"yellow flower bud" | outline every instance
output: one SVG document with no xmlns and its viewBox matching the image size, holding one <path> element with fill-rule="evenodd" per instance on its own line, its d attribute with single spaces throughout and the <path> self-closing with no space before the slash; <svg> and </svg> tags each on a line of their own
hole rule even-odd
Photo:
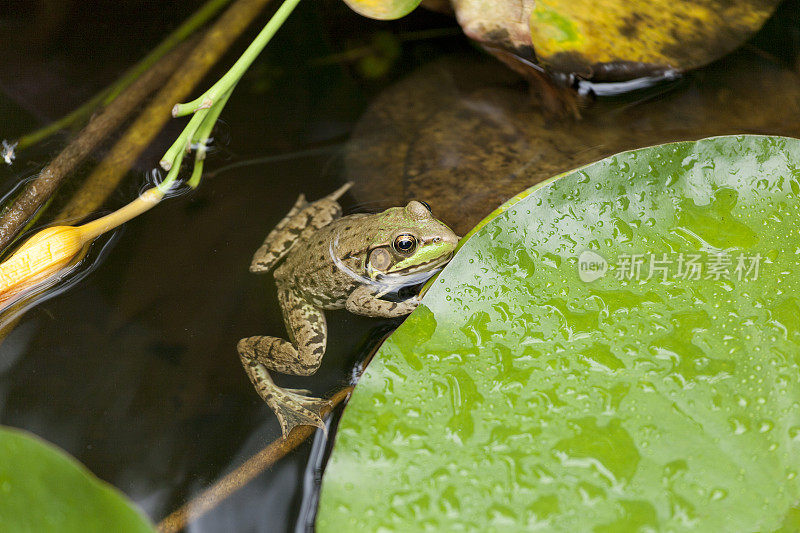
<svg viewBox="0 0 800 533">
<path fill-rule="evenodd" d="M 64 268 L 80 254 L 86 243 L 83 232 L 80 228 L 71 226 L 55 226 L 41 230 L 27 240 L 5 261 L 0 264 L 0 307 L 24 291 L 31 288 Z"/>
<path fill-rule="evenodd" d="M 87 244 L 97 237 L 157 205 L 163 197 L 163 193 L 155 187 L 144 192 L 134 201 L 110 214 L 81 226 L 54 226 L 41 230 L 27 240 L 6 260 L 0 264 L 0 311 L 20 294 L 43 282 L 63 269 L 80 257 Z"/>
</svg>

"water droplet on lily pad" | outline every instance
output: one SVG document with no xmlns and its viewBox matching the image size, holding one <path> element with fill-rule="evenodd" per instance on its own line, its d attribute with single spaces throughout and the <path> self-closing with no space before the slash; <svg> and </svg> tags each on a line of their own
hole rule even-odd
<svg viewBox="0 0 800 533">
<path fill-rule="evenodd" d="M 531 530 L 532 523 L 544 530 L 581 531 L 689 530 L 700 531 L 778 531 L 798 500 L 800 452 L 799 300 L 800 200 L 786 196 L 795 173 L 788 162 L 800 160 L 800 140 L 737 136 L 645 148 L 582 168 L 516 199 L 516 204 L 464 243 L 423 302 L 434 323 L 415 322 L 418 309 L 382 346 L 348 404 L 339 431 L 348 437 L 336 443 L 324 478 L 317 530 L 398 530 L 413 524 L 436 530 Z M 697 255 L 704 268 L 695 279 L 679 271 L 678 256 Z M 732 257 L 727 276 L 708 276 L 708 261 L 726 253 Z M 759 259 L 759 275 L 736 275 L 737 255 Z M 632 256 L 642 257 L 641 271 L 625 279 L 621 265 Z M 666 253 L 666 276 L 650 276 L 650 255 L 661 259 Z M 372 399 L 385 393 L 387 379 L 393 383 L 390 399 L 375 404 Z M 601 271 L 605 275 L 583 280 L 579 269 Z M 457 293 L 458 305 L 446 299 Z"/>
</svg>

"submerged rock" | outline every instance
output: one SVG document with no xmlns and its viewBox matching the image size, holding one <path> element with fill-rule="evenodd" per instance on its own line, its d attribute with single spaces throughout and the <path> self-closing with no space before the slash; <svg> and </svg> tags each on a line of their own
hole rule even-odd
<svg viewBox="0 0 800 533">
<path fill-rule="evenodd" d="M 381 94 L 362 116 L 346 149 L 345 160 L 347 176 L 358 184 L 353 190 L 359 202 L 377 205 L 400 205 L 414 198 L 429 202 L 437 216 L 462 235 L 498 205 L 536 182 L 621 151 L 671 141 L 738 133 L 800 135 L 800 87 L 795 73 L 752 52 L 740 52 L 666 86 L 656 86 L 631 98 L 601 101 L 583 112 L 583 121 L 547 121 L 541 105 L 531 100 L 525 84 L 506 69 L 487 58 L 447 58 L 424 66 Z"/>
</svg>

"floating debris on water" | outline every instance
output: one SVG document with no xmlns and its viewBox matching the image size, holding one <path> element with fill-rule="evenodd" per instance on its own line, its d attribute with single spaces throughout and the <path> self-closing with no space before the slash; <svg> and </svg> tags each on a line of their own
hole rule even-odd
<svg viewBox="0 0 800 533">
<path fill-rule="evenodd" d="M 2 140 L 2 151 L 0 154 L 7 165 L 11 165 L 16 157 L 15 150 L 18 143 L 10 143 L 6 140 Z"/>
</svg>

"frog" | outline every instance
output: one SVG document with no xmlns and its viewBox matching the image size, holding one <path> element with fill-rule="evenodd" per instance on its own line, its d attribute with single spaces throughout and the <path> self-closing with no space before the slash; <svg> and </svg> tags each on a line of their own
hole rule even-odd
<svg viewBox="0 0 800 533">
<path fill-rule="evenodd" d="M 447 225 L 434 217 L 427 203 L 413 200 L 403 207 L 393 207 L 378 213 L 359 213 L 343 216 L 338 200 L 353 184 L 349 182 L 329 195 L 310 203 L 301 195 L 287 214 L 268 235 L 253 256 L 249 269 L 251 273 L 265 274 L 272 270 L 288 339 L 270 336 L 254 336 L 241 339 L 237 347 L 241 362 L 256 391 L 276 414 L 284 438 L 297 426 L 308 425 L 325 429 L 321 414 L 330 401 L 311 396 L 308 390 L 283 388 L 273 382 L 270 372 L 310 377 L 316 372 L 326 351 L 327 337 L 326 311 L 344 309 L 354 314 L 372 317 L 393 318 L 408 315 L 419 305 L 420 297 L 415 294 L 400 299 L 399 288 L 421 284 L 443 268 L 452 257 L 459 239 Z"/>
</svg>

